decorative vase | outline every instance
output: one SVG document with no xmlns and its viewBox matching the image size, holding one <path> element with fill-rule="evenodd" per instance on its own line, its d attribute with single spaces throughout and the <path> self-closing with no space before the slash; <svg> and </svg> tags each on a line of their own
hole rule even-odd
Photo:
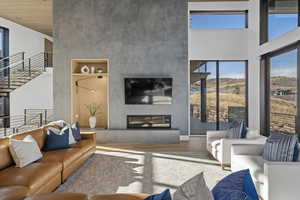
<svg viewBox="0 0 300 200">
<path fill-rule="evenodd" d="M 90 116 L 89 121 L 90 128 L 94 129 L 96 126 L 96 116 Z"/>
<path fill-rule="evenodd" d="M 95 67 L 93 65 L 91 68 L 91 74 L 94 74 L 95 72 Z"/>
<path fill-rule="evenodd" d="M 81 73 L 84 74 L 89 74 L 90 72 L 90 70 L 88 66 L 86 65 L 81 68 Z"/>
</svg>

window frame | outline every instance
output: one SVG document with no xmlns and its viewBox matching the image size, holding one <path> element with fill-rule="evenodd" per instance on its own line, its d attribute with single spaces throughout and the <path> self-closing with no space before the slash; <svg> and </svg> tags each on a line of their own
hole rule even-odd
<svg viewBox="0 0 300 200">
<path fill-rule="evenodd" d="M 0 26 L 0 28 L 3 32 L 3 44 L 2 44 L 4 49 L 4 53 L 3 51 L 4 56 L 1 58 L 0 56 L 0 59 L 4 58 L 8 56 L 9 56 L 9 29 Z"/>
<path fill-rule="evenodd" d="M 272 41 L 270 40 L 269 39 L 269 22 L 268 18 L 269 14 L 269 0 L 260 0 L 260 36 L 260 45 L 261 45 L 268 42 L 268 41 Z M 297 27 L 300 27 L 300 0 L 298 0 L 298 22 Z"/>
<path fill-rule="evenodd" d="M 248 95 L 249 89 L 249 71 L 248 60 L 203 60 L 201 61 L 212 62 L 216 62 L 216 114 L 217 112 L 216 119 L 216 130 L 220 130 L 220 88 L 220 62 L 244 62 L 245 64 L 245 122 L 248 127 L 249 123 L 249 98 L 248 100 L 249 94 Z"/>
<path fill-rule="evenodd" d="M 234 29 L 238 30 L 243 29 L 248 29 L 248 15 L 248 10 L 206 10 L 208 11 L 202 10 L 190 10 L 190 16 L 192 16 L 194 14 L 212 14 L 213 16 L 213 13 L 220 14 L 228 14 L 232 13 L 233 15 L 236 14 L 245 14 L 245 20 L 244 27 L 240 28 L 212 28 L 217 30 L 228 29 Z M 193 29 L 192 26 L 192 20 L 190 17 L 191 22 L 190 27 L 191 25 L 191 29 L 196 30 L 211 30 L 209 29 Z"/>
<path fill-rule="evenodd" d="M 270 128 L 270 97 L 271 99 L 270 92 L 271 91 L 270 84 L 271 79 L 270 77 L 271 62 L 271 58 L 297 49 L 297 99 L 296 101 L 297 111 L 295 131 L 296 133 L 300 133 L 300 117 L 299 119 L 300 113 L 300 100 L 299 96 L 300 92 L 300 41 L 297 41 L 297 42 L 279 49 L 268 53 L 261 56 L 260 77 L 260 130 L 261 134 L 268 137 L 271 133 Z"/>
</svg>

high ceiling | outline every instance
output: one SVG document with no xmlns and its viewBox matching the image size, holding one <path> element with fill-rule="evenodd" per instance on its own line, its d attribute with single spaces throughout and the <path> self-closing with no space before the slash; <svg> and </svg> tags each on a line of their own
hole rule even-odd
<svg viewBox="0 0 300 200">
<path fill-rule="evenodd" d="M 32 29 L 51 36 L 52 34 L 52 0 L 0 0 L 0 17 L 7 19 L 19 24 L 23 25 Z M 223 0 L 189 0 L 190 2 L 217 1 L 225 1 Z M 241 0 L 225 0 L 228 1 L 243 1 Z"/>
<path fill-rule="evenodd" d="M 7 19 L 19 24 L 23 25 L 32 29 L 51 36 L 52 34 L 52 0 L 0 0 L 0 17 Z"/>
</svg>

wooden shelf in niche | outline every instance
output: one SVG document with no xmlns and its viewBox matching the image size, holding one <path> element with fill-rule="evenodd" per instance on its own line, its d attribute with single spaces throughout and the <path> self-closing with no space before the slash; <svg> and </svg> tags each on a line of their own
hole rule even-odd
<svg viewBox="0 0 300 200">
<path fill-rule="evenodd" d="M 71 104 L 71 116 L 72 122 L 79 122 L 81 127 L 89 127 L 89 113 L 86 107 L 88 105 L 94 103 L 101 105 L 101 113 L 95 117 L 97 117 L 97 124 L 96 128 L 108 129 L 108 97 L 109 99 L 108 90 L 108 80 L 109 76 L 108 69 L 109 66 L 108 59 L 72 59 L 71 64 L 71 89 L 72 93 Z M 90 68 L 90 72 L 92 66 L 96 69 L 101 69 L 102 73 L 90 73 L 86 74 L 81 72 L 81 67 L 86 66 Z"/>
<path fill-rule="evenodd" d="M 97 76 L 108 76 L 108 73 L 98 73 L 90 74 L 78 73 L 74 73 L 71 75 L 76 76 L 92 76 L 90 77 Z"/>
</svg>

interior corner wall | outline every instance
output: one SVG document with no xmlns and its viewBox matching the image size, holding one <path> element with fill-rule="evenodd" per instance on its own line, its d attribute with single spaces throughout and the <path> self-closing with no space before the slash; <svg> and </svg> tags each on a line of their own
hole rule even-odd
<svg viewBox="0 0 300 200">
<path fill-rule="evenodd" d="M 39 53 L 44 52 L 44 40 L 45 38 L 51 41 L 52 41 L 52 37 L 33 30 L 26 27 L 5 19 L 0 17 L 0 26 L 9 29 L 9 55 L 12 55 L 21 52 L 25 52 L 25 57 L 29 57 L 33 55 L 35 55 Z"/>
<path fill-rule="evenodd" d="M 18 88 L 11 92 L 9 100 L 10 102 L 10 116 L 19 116 L 24 114 L 24 109 L 53 109 L 53 71 L 50 67 L 47 71 Z"/>
<path fill-rule="evenodd" d="M 188 99 L 189 95 L 188 86 L 188 15 L 187 0 L 70 0 L 53 0 L 54 24 L 54 114 L 57 119 L 63 119 L 70 121 L 71 115 L 70 78 L 70 67 L 71 59 L 80 58 L 109 58 L 109 123 L 110 129 L 126 129 L 127 121 L 127 115 L 164 114 L 172 114 L 172 128 L 181 130 L 182 135 L 188 135 Z M 173 101 L 171 105 L 125 105 L 124 88 L 124 77 L 173 77 Z"/>
</svg>

